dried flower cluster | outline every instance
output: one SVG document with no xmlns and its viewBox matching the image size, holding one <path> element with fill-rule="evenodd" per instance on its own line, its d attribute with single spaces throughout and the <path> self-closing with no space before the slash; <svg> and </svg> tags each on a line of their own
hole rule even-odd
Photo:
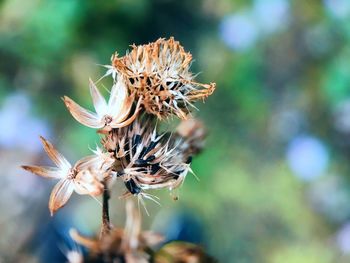
<svg viewBox="0 0 350 263">
<path fill-rule="evenodd" d="M 128 262 L 143 262 L 134 258 L 148 259 L 143 255 L 148 252 L 148 247 L 154 243 L 150 240 L 151 234 L 143 235 L 140 231 L 140 217 L 128 207 L 129 218 L 125 230 L 113 229 L 109 222 L 108 202 L 113 183 L 123 182 L 125 189 L 123 197 L 136 196 L 144 206 L 144 198 L 158 202 L 158 198 L 146 191 L 165 188 L 172 190 L 181 185 L 190 170 L 191 158 L 202 149 L 205 135 L 203 126 L 198 120 L 188 119 L 190 108 L 195 100 L 207 98 L 214 91 L 215 84 L 198 84 L 189 69 L 192 58 L 177 41 L 171 38 L 169 40 L 161 39 L 147 45 L 133 46 L 131 52 L 122 57 L 112 56 L 112 65 L 108 66 L 105 76 L 112 75 L 113 83 L 107 103 L 94 82 L 90 79 L 90 92 L 95 112 L 90 111 L 80 106 L 66 95 L 63 100 L 71 115 L 79 122 L 88 127 L 96 129 L 102 134 L 101 148 L 97 147 L 91 156 L 84 157 L 72 165 L 45 139 L 41 137 L 44 149 L 56 167 L 33 166 L 23 166 L 24 169 L 40 176 L 59 180 L 52 191 L 49 202 L 49 208 L 52 215 L 66 204 L 74 191 L 80 194 L 95 196 L 103 195 L 103 219 L 101 239 L 97 242 L 89 241 L 73 233 L 73 239 L 89 248 L 92 253 L 113 259 L 122 257 Z M 183 119 L 175 133 L 161 132 L 157 124 L 157 119 L 163 119 L 172 115 Z M 72 257 L 77 258 L 73 252 Z"/>
<path fill-rule="evenodd" d="M 89 260 L 99 262 L 99 258 L 104 258 L 107 262 L 119 259 L 122 263 L 124 259 L 127 262 L 148 262 L 150 256 L 145 252 L 151 247 L 160 243 L 163 241 L 163 237 L 150 231 L 141 231 L 141 218 L 139 213 L 133 206 L 133 202 L 127 202 L 126 207 L 127 218 L 125 228 L 115 228 L 105 235 L 100 238 L 93 239 L 81 236 L 76 230 L 72 229 L 70 232 L 71 237 L 78 243 L 89 249 L 91 256 Z"/>
</svg>

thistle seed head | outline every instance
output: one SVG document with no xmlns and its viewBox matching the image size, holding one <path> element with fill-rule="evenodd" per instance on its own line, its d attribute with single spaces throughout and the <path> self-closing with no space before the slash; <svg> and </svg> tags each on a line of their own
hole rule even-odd
<svg viewBox="0 0 350 263">
<path fill-rule="evenodd" d="M 122 57 L 118 57 L 118 53 L 112 56 L 112 65 L 118 74 L 122 75 L 131 93 L 135 92 L 137 98 L 141 98 L 143 106 L 148 113 L 155 115 L 160 119 L 166 118 L 174 114 L 182 119 L 187 119 L 193 101 L 205 98 L 212 94 L 215 89 L 215 83 L 205 84 L 198 83 L 194 81 L 194 76 L 190 71 L 190 67 L 192 59 L 192 55 L 184 50 L 180 43 L 172 38 L 168 40 L 161 38 L 154 42 L 146 45 L 132 45 L 131 52 Z"/>
<path fill-rule="evenodd" d="M 167 133 L 159 133 L 156 131 L 154 118 L 147 118 L 140 117 L 133 122 L 130 126 L 119 129 L 115 129 L 102 139 L 102 143 L 107 150 L 114 153 L 116 160 L 115 164 L 113 168 L 116 173 L 116 176 L 123 179 L 125 186 L 130 193 L 135 195 L 139 194 L 145 190 L 166 188 L 173 189 L 180 185 L 183 181 L 190 168 L 190 163 L 191 159 L 181 146 L 181 142 L 177 136 L 172 136 Z"/>
</svg>

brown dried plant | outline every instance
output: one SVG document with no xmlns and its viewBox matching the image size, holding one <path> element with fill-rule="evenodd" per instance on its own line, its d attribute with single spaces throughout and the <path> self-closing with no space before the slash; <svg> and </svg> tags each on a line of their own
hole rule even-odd
<svg viewBox="0 0 350 263">
<path fill-rule="evenodd" d="M 129 200 L 126 204 L 126 213 L 127 215 L 125 228 L 113 228 L 108 234 L 101 237 L 93 239 L 81 236 L 76 230 L 72 229 L 70 232 L 72 239 L 79 244 L 89 249 L 91 255 L 90 260 L 97 260 L 101 258 L 104 258 L 111 261 L 117 259 L 121 260 L 125 259 L 128 263 L 137 262 L 147 262 L 150 258 L 149 252 L 152 247 L 162 242 L 164 238 L 160 235 L 149 231 L 141 231 L 141 216 L 138 210 L 134 207 L 133 202 Z"/>
<path fill-rule="evenodd" d="M 165 133 L 158 134 L 153 117 L 143 118 L 143 116 L 134 121 L 131 125 L 111 132 L 102 139 L 102 144 L 107 151 L 113 154 L 116 160 L 112 169 L 116 173 L 116 177 L 122 179 L 127 190 L 126 195 L 138 195 L 152 200 L 152 197 L 144 193 L 145 190 L 167 188 L 171 190 L 179 186 L 183 181 L 188 171 L 191 171 L 190 166 L 191 159 L 188 150 L 185 146 L 190 147 L 190 144 L 186 142 L 183 138 Z"/>
<path fill-rule="evenodd" d="M 83 125 L 93 128 L 97 128 L 106 130 L 110 130 L 113 128 L 120 128 L 129 125 L 136 117 L 140 108 L 140 104 L 141 100 L 138 102 L 135 110 L 132 116 L 129 116 L 134 100 L 134 94 L 128 97 L 128 91 L 124 82 L 118 81 L 113 85 L 108 103 L 106 101 L 90 78 L 90 91 L 96 113 L 94 113 L 85 109 L 80 106 L 67 96 L 63 96 L 64 103 L 74 118 Z"/>
<path fill-rule="evenodd" d="M 58 167 L 30 166 L 21 166 L 26 170 L 43 177 L 56 179 L 60 180 L 53 189 L 49 201 L 49 207 L 51 215 L 65 205 L 74 191 L 81 195 L 88 194 L 94 196 L 102 195 L 103 190 L 103 186 L 101 182 L 105 179 L 103 177 L 106 173 L 109 165 L 111 165 L 113 160 L 107 153 L 103 153 L 96 150 L 94 155 L 88 156 L 80 160 L 73 166 L 55 149 L 53 145 L 44 138 L 40 137 L 46 152 L 50 158 Z"/>
<path fill-rule="evenodd" d="M 100 239 L 94 240 L 84 238 L 73 231 L 71 235 L 75 241 L 89 248 L 91 257 L 86 258 L 73 251 L 66 256 L 72 262 L 88 262 L 94 256 L 103 256 L 100 262 L 119 262 L 123 260 L 127 262 L 146 262 L 154 257 L 154 251 L 149 247 L 161 239 L 158 235 L 148 232 L 141 232 L 141 217 L 129 202 L 127 205 L 127 221 L 125 229 L 113 228 L 110 223 L 109 212 L 109 204 L 113 183 L 123 182 L 126 191 L 119 196 L 126 198 L 134 196 L 144 207 L 147 212 L 144 198 L 159 203 L 158 198 L 147 191 L 167 188 L 171 191 L 182 185 L 187 174 L 192 171 L 190 167 L 193 156 L 202 151 L 205 132 L 202 122 L 192 119 L 182 121 L 174 133 L 161 132 L 157 124 L 157 119 L 161 119 L 174 115 L 186 120 L 194 101 L 208 97 L 215 90 L 215 84 L 201 84 L 194 81 L 194 76 L 189 70 L 192 57 L 178 42 L 171 38 L 169 40 L 161 39 L 147 45 L 133 46 L 131 52 L 120 58 L 116 54 L 112 58 L 112 64 L 105 75 L 113 75 L 113 84 L 108 102 L 104 98 L 94 82 L 90 79 L 90 91 L 95 112 L 90 111 L 80 106 L 65 95 L 63 100 L 70 113 L 77 121 L 86 126 L 97 129 L 101 136 L 101 148 L 97 147 L 90 156 L 84 157 L 72 165 L 44 138 L 40 137 L 46 152 L 57 167 L 35 166 L 21 166 L 26 170 L 40 176 L 59 180 L 53 189 L 49 201 L 49 209 L 52 215 L 65 205 L 73 193 L 95 196 L 102 196 L 102 225 Z"/>
<path fill-rule="evenodd" d="M 131 52 L 122 57 L 118 57 L 117 52 L 112 58 L 112 65 L 117 73 L 124 78 L 130 92 L 135 92 L 137 98 L 141 99 L 146 112 L 155 115 L 160 119 L 166 118 L 173 114 L 182 119 L 187 119 L 190 111 L 189 107 L 194 107 L 192 103 L 197 100 L 206 98 L 214 92 L 215 88 L 215 83 L 207 84 L 202 84 L 194 81 L 194 76 L 190 71 L 190 67 L 192 59 L 192 55 L 184 50 L 180 43 L 172 38 L 166 40 L 161 38 L 154 42 L 141 46 L 132 45 Z"/>
</svg>

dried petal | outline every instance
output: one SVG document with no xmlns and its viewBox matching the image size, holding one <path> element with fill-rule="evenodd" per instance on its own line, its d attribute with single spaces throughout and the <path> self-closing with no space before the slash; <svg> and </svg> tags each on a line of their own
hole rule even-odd
<svg viewBox="0 0 350 263">
<path fill-rule="evenodd" d="M 91 79 L 89 79 L 90 85 L 90 92 L 93 102 L 93 104 L 97 114 L 99 117 L 103 117 L 107 109 L 107 104 L 105 99 L 101 94 L 94 83 Z"/>
<path fill-rule="evenodd" d="M 69 162 L 64 158 L 64 156 L 59 153 L 50 142 L 47 141 L 44 137 L 40 136 L 40 138 L 44 147 L 44 149 L 48 155 L 51 160 L 60 168 L 64 170 L 64 169 L 68 169 L 72 167 L 71 166 Z"/>
<path fill-rule="evenodd" d="M 50 209 L 51 216 L 59 209 L 65 205 L 71 196 L 73 192 L 74 189 L 73 180 L 63 179 L 56 184 L 51 193 L 49 201 L 49 211 Z"/>
<path fill-rule="evenodd" d="M 125 108 L 125 102 L 128 97 L 128 90 L 124 82 L 125 81 L 117 81 L 113 86 L 111 90 L 110 98 L 108 102 L 109 112 L 112 116 L 121 116 L 120 112 L 122 111 L 123 105 Z M 130 103 L 129 101 L 127 109 L 131 107 Z M 131 104 L 134 100 L 134 98 L 128 100 L 131 100 Z"/>
<path fill-rule="evenodd" d="M 97 196 L 102 194 L 104 189 L 103 185 L 91 171 L 87 170 L 79 171 L 75 178 L 74 181 L 75 188 L 74 189 L 77 193 L 82 195 L 87 194 L 94 196 Z"/>
<path fill-rule="evenodd" d="M 139 99 L 133 115 L 131 116 L 126 120 L 125 119 L 129 114 L 132 104 L 132 103 L 129 99 L 128 101 L 123 108 L 124 111 L 122 111 L 120 117 L 114 121 L 114 119 L 110 125 L 113 128 L 120 128 L 125 127 L 129 125 L 135 120 L 138 115 L 140 109 L 141 101 L 143 100 Z"/>
<path fill-rule="evenodd" d="M 35 166 L 29 166 L 23 165 L 22 168 L 30 172 L 43 177 L 50 178 L 60 179 L 64 178 L 64 174 L 62 173 L 60 169 L 53 167 Z"/>
<path fill-rule="evenodd" d="M 76 120 L 82 124 L 91 128 L 101 128 L 105 125 L 104 124 L 103 120 L 99 119 L 97 115 L 94 113 L 85 109 L 77 104 L 73 100 L 66 96 L 65 95 L 63 99 L 66 106 L 72 115 Z"/>
<path fill-rule="evenodd" d="M 69 98 L 65 96 L 64 101 L 72 116 L 79 122 L 91 128 L 98 128 L 100 133 L 107 132 L 114 128 L 124 127 L 132 122 L 137 116 L 140 105 L 140 103 L 137 104 L 135 111 L 129 119 L 128 117 L 133 106 L 134 99 L 134 95 L 128 96 L 128 92 L 122 79 L 120 79 L 114 85 L 111 92 L 111 96 L 107 104 L 105 100 L 94 83 L 90 80 L 90 90 L 96 112 L 96 114 L 83 108 Z"/>
</svg>

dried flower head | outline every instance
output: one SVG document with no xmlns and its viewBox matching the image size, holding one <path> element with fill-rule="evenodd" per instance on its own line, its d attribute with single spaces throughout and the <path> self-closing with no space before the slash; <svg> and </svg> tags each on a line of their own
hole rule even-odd
<svg viewBox="0 0 350 263">
<path fill-rule="evenodd" d="M 111 165 L 111 158 L 108 162 L 109 157 L 107 153 L 105 154 L 96 150 L 96 154 L 84 158 L 80 160 L 73 166 L 55 149 L 53 145 L 44 138 L 40 137 L 46 152 L 50 158 L 58 167 L 30 166 L 22 166 L 22 168 L 37 175 L 47 178 L 59 179 L 59 181 L 53 189 L 49 201 L 49 207 L 51 215 L 65 205 L 74 191 L 82 195 L 86 194 L 94 196 L 97 196 L 101 194 L 103 190 L 103 185 L 101 184 L 99 176 L 104 174 L 99 172 L 103 170 L 105 165 Z"/>
<path fill-rule="evenodd" d="M 116 69 L 113 73 L 110 68 L 108 72 L 115 76 L 117 73 L 123 76 L 130 91 L 136 93 L 136 98 L 142 98 L 142 104 L 144 105 L 146 112 L 156 115 L 160 120 L 174 114 L 182 119 L 186 119 L 193 101 L 205 98 L 212 94 L 215 89 L 215 83 L 207 84 L 198 83 L 194 81 L 194 76 L 190 71 L 190 67 L 192 55 L 184 50 L 180 43 L 172 38 L 168 40 L 160 38 L 155 42 L 140 46 L 132 45 L 132 49 L 130 53 L 118 58 L 118 54 L 112 57 L 112 65 Z"/>
<path fill-rule="evenodd" d="M 192 156 L 197 154 L 201 152 L 204 146 L 204 142 L 206 135 L 206 131 L 202 122 L 196 119 L 192 118 L 193 119 L 184 120 L 180 123 L 176 130 L 177 135 L 181 138 L 183 138 L 182 142 L 179 146 L 185 151 L 188 156 Z"/>
<path fill-rule="evenodd" d="M 136 117 L 140 108 L 140 99 L 132 116 L 128 116 L 131 112 L 134 100 L 134 93 L 129 97 L 127 88 L 123 81 L 119 80 L 113 85 L 108 103 L 99 91 L 90 78 L 90 91 L 96 113 L 90 111 L 81 107 L 71 99 L 65 95 L 63 99 L 66 106 L 74 118 L 83 125 L 93 128 L 108 130 L 112 128 L 120 128 L 129 125 Z"/>
<path fill-rule="evenodd" d="M 204 249 L 197 245 L 185 242 L 171 242 L 160 249 L 156 254 L 154 258 L 154 262 L 157 263 L 183 262 L 200 263 L 213 263 L 217 262 L 217 261 L 205 253 Z"/>
<path fill-rule="evenodd" d="M 120 228 L 113 228 L 108 234 L 103 236 L 99 239 L 92 239 L 84 237 L 78 234 L 76 230 L 71 230 L 70 233 L 71 237 L 78 243 L 89 249 L 91 258 L 96 260 L 100 258 L 108 262 L 119 262 L 118 259 L 128 263 L 139 262 L 149 262 L 150 255 L 148 254 L 150 247 L 154 246 L 163 241 L 163 237 L 150 231 L 141 231 L 141 216 L 138 210 L 135 209 L 133 204 L 130 200 L 126 205 L 126 210 L 127 214 L 126 225 L 124 229 Z"/>
<path fill-rule="evenodd" d="M 184 179 L 189 170 L 191 172 L 190 165 L 191 159 L 180 145 L 180 140 L 175 136 L 166 133 L 158 134 L 155 127 L 155 123 L 153 118 L 145 118 L 139 117 L 130 126 L 115 130 L 109 133 L 106 137 L 102 139 L 102 143 L 106 149 L 114 154 L 116 161 L 113 168 L 116 173 L 117 177 L 122 178 L 129 193 L 134 195 L 143 194 L 143 190 L 167 188 L 173 189 L 179 186 Z M 151 197 L 146 195 L 144 197 Z"/>
</svg>

